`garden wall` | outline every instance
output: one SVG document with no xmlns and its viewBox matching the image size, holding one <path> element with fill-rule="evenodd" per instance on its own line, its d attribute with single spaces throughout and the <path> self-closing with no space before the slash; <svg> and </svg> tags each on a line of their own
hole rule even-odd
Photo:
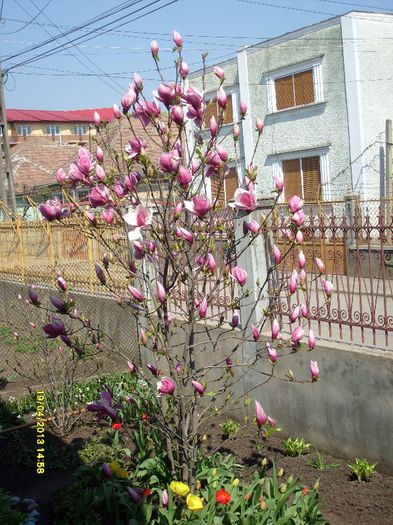
<svg viewBox="0 0 393 525">
<path fill-rule="evenodd" d="M 250 391 L 250 398 L 259 400 L 267 413 L 276 420 L 284 436 L 303 437 L 319 450 L 329 452 L 340 457 L 364 457 L 373 462 L 378 461 L 380 470 L 393 472 L 393 353 L 376 350 L 358 350 L 340 343 L 333 344 L 325 343 L 319 344 L 313 352 L 301 351 L 278 360 L 276 367 L 276 374 L 283 378 L 290 368 L 297 380 L 310 379 L 308 367 L 310 359 L 317 360 L 320 370 L 320 380 L 313 384 L 302 384 L 274 379 L 270 380 L 266 385 L 253 389 L 267 379 L 260 372 L 271 370 L 271 366 L 265 358 L 259 360 L 254 370 L 248 371 L 244 379 L 235 386 L 237 396 Z M 236 345 L 235 332 L 225 332 L 213 329 L 210 334 L 213 340 L 220 337 L 219 351 L 225 359 Z M 247 413 L 254 418 L 253 402 L 248 409 L 244 408 L 243 403 L 239 403 L 237 410 L 232 411 L 231 417 L 240 419 Z M 237 357 L 239 361 L 246 357 L 245 353 L 255 355 L 256 343 L 249 343 Z M 210 365 L 209 351 L 203 352 L 200 346 L 199 359 Z M 265 357 L 264 342 L 259 343 L 261 355 Z M 197 342 L 207 339 L 202 333 L 197 336 Z"/>
</svg>

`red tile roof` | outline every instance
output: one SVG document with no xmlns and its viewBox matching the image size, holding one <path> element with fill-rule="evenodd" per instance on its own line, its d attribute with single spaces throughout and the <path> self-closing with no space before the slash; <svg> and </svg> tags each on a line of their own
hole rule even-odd
<svg viewBox="0 0 393 525">
<path fill-rule="evenodd" d="M 7 120 L 11 122 L 15 121 L 24 122 L 93 122 L 93 115 L 96 110 L 101 116 L 102 120 L 112 121 L 114 117 L 112 108 L 94 108 L 92 109 L 88 109 L 63 111 L 19 109 L 7 109 Z"/>
</svg>

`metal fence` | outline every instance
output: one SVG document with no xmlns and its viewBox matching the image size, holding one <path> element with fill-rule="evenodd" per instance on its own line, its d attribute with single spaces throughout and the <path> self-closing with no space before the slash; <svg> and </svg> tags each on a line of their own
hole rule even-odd
<svg viewBox="0 0 393 525">
<path fill-rule="evenodd" d="M 374 347 L 393 348 L 392 338 L 393 326 L 393 201 L 371 201 L 363 202 L 358 199 L 346 199 L 346 200 L 323 203 L 308 203 L 305 207 L 306 219 L 301 228 L 304 236 L 303 250 L 306 257 L 306 269 L 308 274 L 307 305 L 309 312 L 309 323 L 313 328 L 317 326 L 320 337 L 357 343 Z M 285 234 L 286 225 L 283 210 L 279 210 L 274 216 L 271 232 L 275 244 L 285 253 L 292 244 Z M 280 265 L 271 282 L 271 286 L 286 282 L 294 268 L 297 268 L 297 251 L 296 247 Z M 275 306 L 277 314 L 285 321 L 293 307 L 290 300 L 282 291 Z M 326 301 L 322 289 L 322 278 L 330 280 L 335 287 L 330 301 Z M 315 265 L 315 257 L 321 258 L 325 263 L 327 275 L 320 276 Z M 297 296 L 298 303 L 303 301 Z"/>
</svg>

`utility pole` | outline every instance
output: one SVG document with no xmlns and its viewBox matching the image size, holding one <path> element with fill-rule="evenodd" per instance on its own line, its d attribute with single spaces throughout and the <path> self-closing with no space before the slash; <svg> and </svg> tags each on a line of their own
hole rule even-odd
<svg viewBox="0 0 393 525">
<path fill-rule="evenodd" d="M 16 214 L 16 201 L 13 181 L 11 157 L 8 133 L 8 127 L 5 104 L 4 93 L 3 71 L 0 64 L 0 128 L 2 132 L 2 139 L 0 161 L 1 166 L 0 169 L 0 194 L 3 201 L 3 185 L 5 185 L 5 181 L 8 182 L 8 199 L 5 199 L 5 205 L 8 205 L 14 214 Z M 4 154 L 4 170 L 3 167 L 3 152 Z"/>
<path fill-rule="evenodd" d="M 392 124 L 392 120 L 388 119 L 386 122 L 385 147 L 385 158 L 386 194 L 387 199 L 392 199 L 393 190 L 392 186 L 393 182 L 393 177 L 392 173 L 393 169 L 393 141 Z"/>
</svg>

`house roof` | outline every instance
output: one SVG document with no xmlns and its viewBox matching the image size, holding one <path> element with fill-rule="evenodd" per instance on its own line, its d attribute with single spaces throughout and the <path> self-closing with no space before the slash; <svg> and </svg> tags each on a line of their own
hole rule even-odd
<svg viewBox="0 0 393 525">
<path fill-rule="evenodd" d="M 59 111 L 55 110 L 42 110 L 20 109 L 7 109 L 7 120 L 10 122 L 88 122 L 93 122 L 93 117 L 94 111 L 98 112 L 103 120 L 109 121 L 113 120 L 114 117 L 112 108 L 94 108 L 92 109 L 70 110 Z"/>
</svg>

